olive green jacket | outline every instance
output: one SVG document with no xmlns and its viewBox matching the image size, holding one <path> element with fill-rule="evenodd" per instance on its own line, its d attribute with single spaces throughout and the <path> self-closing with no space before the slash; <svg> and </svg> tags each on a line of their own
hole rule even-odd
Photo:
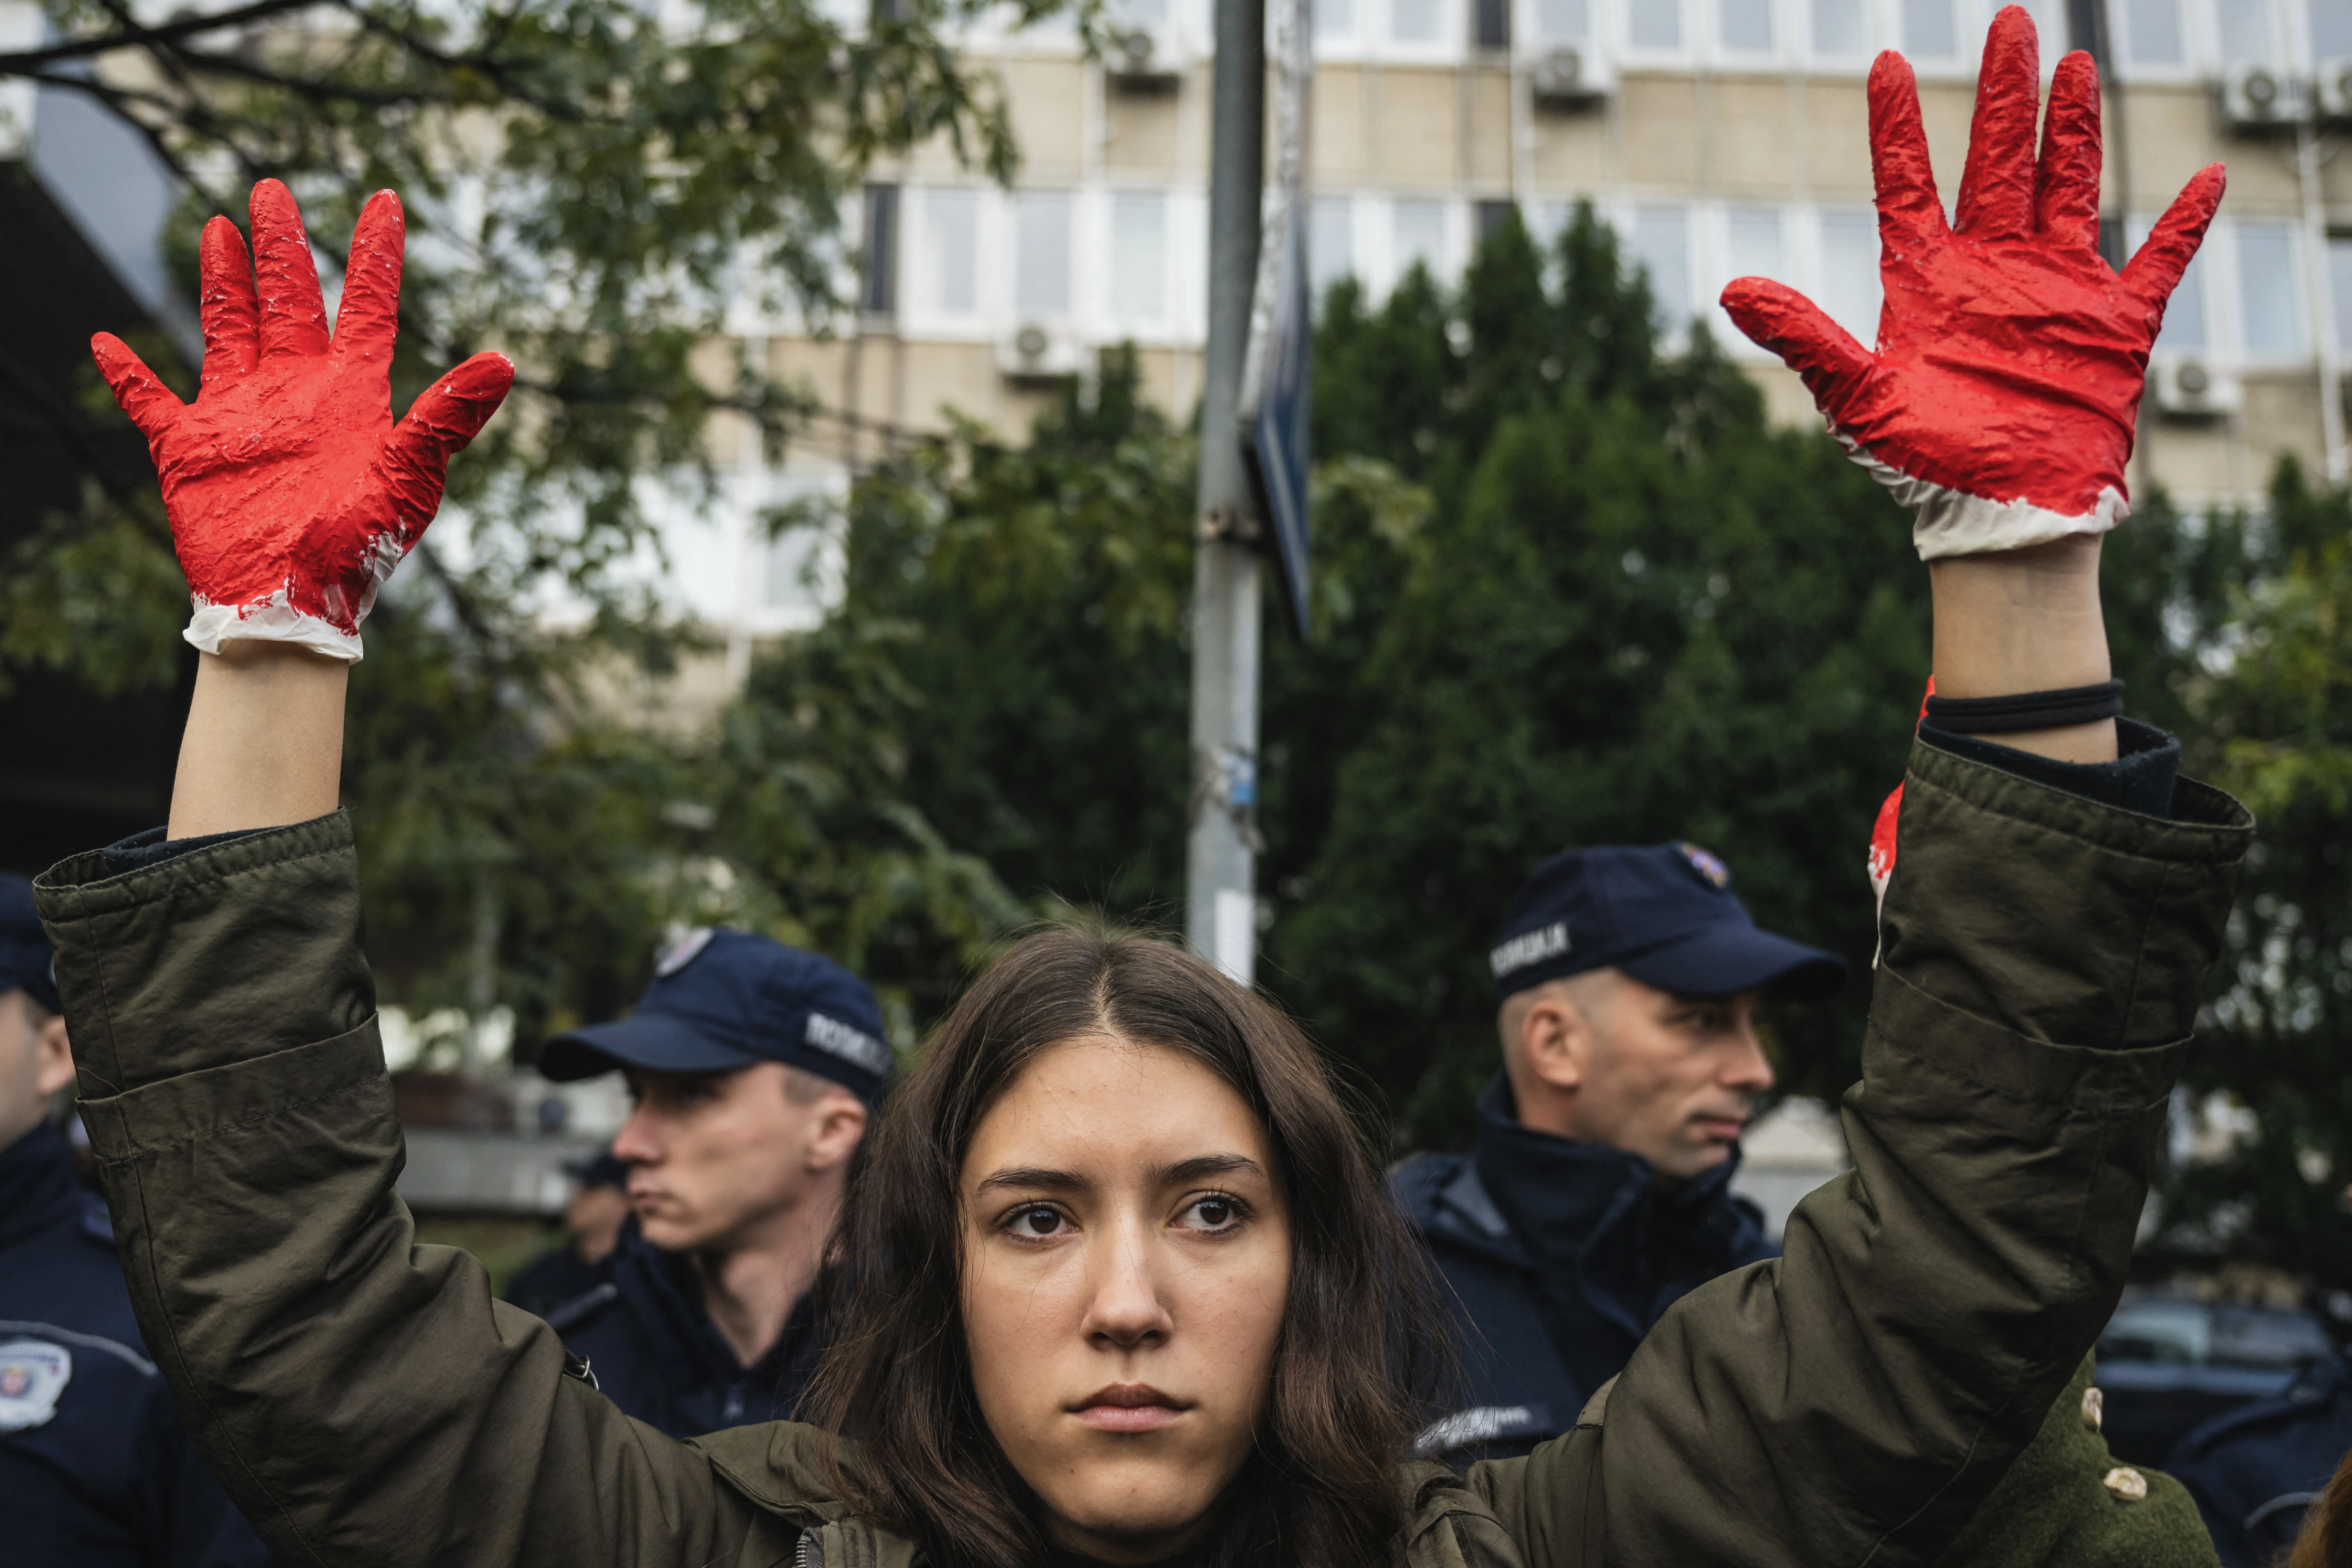
<svg viewBox="0 0 2352 1568">
<path fill-rule="evenodd" d="M 1913 752 L 1859 1085 L 1843 1106 L 1853 1169 L 1800 1205 L 1782 1257 L 1702 1286 L 1671 1310 L 1571 1433 L 1524 1458 L 1453 1473 L 1408 1465 L 1412 1568 L 1687 1568 L 1692 1563 L 1927 1565 L 1952 1543 L 2042 1425 L 2118 1297 L 2167 1103 L 2220 938 L 2251 822 L 2226 796 L 2184 780 L 2168 822 L 2090 802 L 1922 744 Z M 828 1568 L 913 1563 L 914 1544 L 851 1516 L 824 1480 L 818 1432 L 782 1423 L 677 1443 L 628 1418 L 571 1372 L 556 1334 L 491 1293 L 482 1267 L 463 1250 L 420 1246 L 394 1187 L 404 1151 L 377 1034 L 350 826 L 341 814 L 212 846 L 118 876 L 94 853 L 56 866 L 37 884 L 76 1043 L 82 1098 L 142 1328 L 215 1471 L 286 1562 L 337 1564 L 767 1565 L 820 1553 Z"/>
</svg>

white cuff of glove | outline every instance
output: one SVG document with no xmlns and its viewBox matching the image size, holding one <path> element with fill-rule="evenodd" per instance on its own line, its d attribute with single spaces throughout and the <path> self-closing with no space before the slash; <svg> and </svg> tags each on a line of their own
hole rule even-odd
<svg viewBox="0 0 2352 1568">
<path fill-rule="evenodd" d="M 195 596 L 191 622 L 184 633 L 184 640 L 203 652 L 218 654 L 226 643 L 239 639 L 292 643 L 347 663 L 357 663 L 363 657 L 362 640 L 356 632 L 345 632 L 319 617 L 294 609 L 282 587 L 265 602 L 242 606 L 215 603 Z"/>
<path fill-rule="evenodd" d="M 2103 487 L 2091 513 L 2066 515 L 2022 499 L 2002 502 L 1974 496 L 1903 474 L 1873 455 L 1843 432 L 1832 431 L 1850 455 L 1915 516 L 1914 544 L 1922 560 L 2018 549 L 2076 535 L 2099 535 L 2110 530 L 2130 514 L 2126 498 L 2113 486 Z"/>
</svg>

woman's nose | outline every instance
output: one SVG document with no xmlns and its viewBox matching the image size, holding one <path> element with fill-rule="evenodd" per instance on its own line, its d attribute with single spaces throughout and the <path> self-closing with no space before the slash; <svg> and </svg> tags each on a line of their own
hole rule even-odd
<svg viewBox="0 0 2352 1568">
<path fill-rule="evenodd" d="M 1084 1331 L 1087 1337 L 1128 1349 L 1165 1337 L 1171 1325 L 1149 1241 L 1133 1228 L 1120 1226 L 1098 1243 L 1103 1252 L 1092 1273 L 1091 1294 Z"/>
</svg>

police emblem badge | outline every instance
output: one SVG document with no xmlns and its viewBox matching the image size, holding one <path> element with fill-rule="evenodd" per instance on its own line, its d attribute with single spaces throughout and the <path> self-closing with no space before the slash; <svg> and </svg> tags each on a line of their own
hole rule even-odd
<svg viewBox="0 0 2352 1568">
<path fill-rule="evenodd" d="M 0 1434 L 43 1426 L 53 1416 L 59 1396 L 71 1378 L 72 1357 L 66 1348 L 45 1341 L 20 1338 L 0 1343 Z"/>
<path fill-rule="evenodd" d="M 1686 841 L 1676 843 L 1675 848 L 1701 878 L 1718 890 L 1727 889 L 1731 882 L 1731 874 L 1727 865 L 1717 856 L 1697 845 Z"/>
</svg>

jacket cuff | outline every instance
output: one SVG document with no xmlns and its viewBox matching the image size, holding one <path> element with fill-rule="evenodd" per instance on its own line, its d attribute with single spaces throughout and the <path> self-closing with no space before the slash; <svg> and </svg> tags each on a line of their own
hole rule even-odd
<svg viewBox="0 0 2352 1568">
<path fill-rule="evenodd" d="M 2000 1035 L 2100 1052 L 2174 1046 L 2190 1035 L 2252 831 L 2252 817 L 2229 796 L 2188 779 L 2176 783 L 2168 821 L 2104 804 L 2021 774 L 1956 755 L 1922 740 L 1914 747 L 1897 827 L 1901 850 L 1884 902 L 1882 977 L 1872 1008 L 1882 1032 L 1897 1039 L 1964 1039 L 1953 1019 L 1971 1019 Z M 1897 1021 L 1894 1013 L 1927 1009 L 1920 1019 Z M 1947 1020 L 1929 1032 L 1927 1012 Z"/>
<path fill-rule="evenodd" d="M 36 901 L 56 951 L 57 970 L 85 1100 L 108 1100 L 152 1083 L 349 1035 L 369 1020 L 375 1011 L 373 978 L 361 951 L 361 898 L 349 819 L 341 813 L 231 839 L 135 870 L 114 874 L 99 851 L 54 866 L 35 882 Z"/>
<path fill-rule="evenodd" d="M 390 1092 L 381 1040 L 373 1019 L 343 1036 L 262 1057 L 199 1071 L 108 1097 L 80 1100 L 77 1105 L 95 1154 L 102 1162 L 120 1162 L 257 1122 L 373 1086 L 387 1097 Z"/>
</svg>

